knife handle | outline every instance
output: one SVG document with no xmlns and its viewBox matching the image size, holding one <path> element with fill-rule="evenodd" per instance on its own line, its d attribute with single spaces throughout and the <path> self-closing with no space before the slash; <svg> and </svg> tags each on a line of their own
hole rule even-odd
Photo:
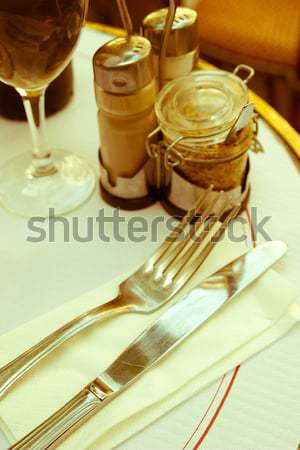
<svg viewBox="0 0 300 450">
<path fill-rule="evenodd" d="M 111 396 L 112 392 L 107 386 L 103 385 L 99 386 L 99 382 L 95 381 L 82 390 L 82 391 L 46 420 L 23 438 L 9 448 L 9 450 L 37 450 L 54 449 L 73 432 L 93 415 L 99 411 L 106 403 L 105 401 Z"/>
<path fill-rule="evenodd" d="M 115 299 L 98 307 L 90 310 L 67 323 L 46 337 L 41 341 L 29 349 L 5 366 L 0 368 L 0 398 L 8 390 L 34 366 L 60 346 L 75 335 L 99 321 L 111 318 L 115 315 L 127 312 L 130 312 L 130 306 L 125 303 L 119 294 Z"/>
</svg>

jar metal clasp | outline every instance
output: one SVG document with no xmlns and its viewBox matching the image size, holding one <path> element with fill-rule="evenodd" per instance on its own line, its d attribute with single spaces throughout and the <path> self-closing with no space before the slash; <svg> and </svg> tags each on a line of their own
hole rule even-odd
<svg viewBox="0 0 300 450">
<path fill-rule="evenodd" d="M 159 159 L 163 152 L 165 165 L 167 169 L 175 166 L 179 165 L 181 159 L 182 159 L 174 147 L 180 142 L 186 138 L 182 136 L 172 142 L 171 144 L 167 145 L 164 140 L 160 126 L 155 129 L 148 136 L 146 140 L 146 149 L 148 154 L 150 158 Z M 175 158 L 172 157 L 176 154 Z"/>
<path fill-rule="evenodd" d="M 163 187 L 164 183 L 163 160 L 164 151 L 165 145 L 163 140 L 162 133 L 160 126 L 155 129 L 147 136 L 145 144 L 148 155 L 151 161 L 155 162 L 151 165 L 150 174 L 151 172 L 150 180 L 150 184 L 158 190 L 159 190 Z"/>
<path fill-rule="evenodd" d="M 180 143 L 186 139 L 184 136 L 181 136 L 176 139 L 170 144 L 166 147 L 164 157 L 164 163 L 165 167 L 167 170 L 171 170 L 175 167 L 180 165 L 182 162 L 183 158 L 181 154 L 177 151 L 175 147 Z"/>
<path fill-rule="evenodd" d="M 173 170 L 173 168 L 180 165 L 185 158 L 177 151 L 175 147 L 181 142 L 188 138 L 181 136 L 172 142 L 171 144 L 167 145 L 165 141 L 160 127 L 158 127 L 149 134 L 146 140 L 146 149 L 148 154 L 151 159 L 155 161 L 155 177 L 152 176 L 152 184 L 154 184 L 157 189 L 161 189 L 164 185 L 166 180 L 165 179 L 166 173 Z"/>
<path fill-rule="evenodd" d="M 159 146 L 161 130 L 160 126 L 156 128 L 147 136 L 146 141 L 146 149 L 148 154 L 150 158 L 157 158 L 159 155 Z"/>
<path fill-rule="evenodd" d="M 264 149 L 261 143 L 258 138 L 258 133 L 259 127 L 258 120 L 258 116 L 257 113 L 253 119 L 253 123 L 254 127 L 253 132 L 253 138 L 250 146 L 250 150 L 255 153 L 263 153 L 264 151 Z"/>
<path fill-rule="evenodd" d="M 236 67 L 233 72 L 234 75 L 239 76 L 244 82 L 246 84 L 252 79 L 255 74 L 255 70 L 250 66 L 245 64 L 241 64 L 237 66 Z M 248 74 L 245 78 L 241 78 L 243 77 L 239 75 L 240 72 L 244 72 L 244 73 Z"/>
</svg>

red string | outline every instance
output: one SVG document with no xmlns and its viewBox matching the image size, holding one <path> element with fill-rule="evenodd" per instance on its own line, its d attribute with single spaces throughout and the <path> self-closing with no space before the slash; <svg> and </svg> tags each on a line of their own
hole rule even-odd
<svg viewBox="0 0 300 450">
<path fill-rule="evenodd" d="M 189 439 L 184 446 L 182 450 L 185 450 L 186 448 L 193 438 L 203 422 L 211 408 L 218 394 L 226 376 L 226 374 L 224 374 L 214 395 L 208 407 L 200 421 L 196 427 L 194 431 Z"/>
<path fill-rule="evenodd" d="M 197 450 L 200 446 L 211 429 L 223 407 L 226 400 L 231 390 L 237 376 L 239 370 L 241 366 L 239 364 L 235 369 L 229 384 L 223 397 L 211 420 L 208 425 L 204 432 L 196 444 L 193 448 L 193 450 Z M 193 433 L 191 437 L 185 445 L 185 447 L 181 450 L 184 450 L 190 442 L 199 428 L 204 419 L 209 411 L 223 382 L 225 375 L 224 375 L 219 386 L 217 391 L 214 396 L 208 408 L 196 429 Z M 246 213 L 249 226 L 250 230 L 251 241 L 254 249 L 256 246 L 255 235 L 250 213 L 248 208 L 246 208 Z"/>
<path fill-rule="evenodd" d="M 248 222 L 250 229 L 250 233 L 251 239 L 253 246 L 253 248 L 256 248 L 256 243 L 254 230 L 248 206 L 246 209 L 246 213 Z"/>
<path fill-rule="evenodd" d="M 219 405 L 212 418 L 204 432 L 201 436 L 199 440 L 193 448 L 193 450 L 197 450 L 200 446 L 209 432 L 217 418 L 219 414 L 222 409 L 225 402 L 228 397 L 233 385 L 238 372 L 240 368 L 240 365 L 236 367 L 232 377 L 224 395 Z"/>
</svg>

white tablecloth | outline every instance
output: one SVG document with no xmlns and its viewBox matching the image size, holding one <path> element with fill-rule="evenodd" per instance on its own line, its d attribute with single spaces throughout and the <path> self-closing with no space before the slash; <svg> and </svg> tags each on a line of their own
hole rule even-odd
<svg viewBox="0 0 300 450">
<path fill-rule="evenodd" d="M 298 384 L 300 377 L 300 331 L 298 327 L 275 345 L 253 358 L 241 367 L 220 414 L 212 427 L 208 426 L 225 394 L 232 377 L 231 373 L 176 409 L 121 446 L 120 450 L 154 449 L 171 450 L 183 449 L 198 425 L 197 431 L 185 448 L 192 449 L 206 430 L 210 428 L 200 447 L 207 450 L 295 450 L 299 440 L 299 413 L 300 395 Z M 96 235 L 91 243 L 63 242 L 62 226 L 57 225 L 55 242 L 30 243 L 26 240 L 30 233 L 26 220 L 14 216 L 0 209 L 0 264 L 1 296 L 0 335 L 25 322 L 93 289 L 143 261 L 157 245 L 149 236 L 146 242 L 137 243 L 131 242 L 101 242 Z M 272 238 L 284 240 L 290 247 L 287 257 L 277 264 L 276 269 L 290 280 L 299 285 L 300 256 L 299 247 L 299 165 L 291 158 L 285 145 L 265 123 L 261 122 L 259 136 L 265 148 L 265 154 L 251 156 L 252 174 L 252 189 L 249 207 L 258 207 L 258 217 L 271 216 L 266 229 Z M 66 110 L 49 119 L 47 125 L 49 141 L 53 147 L 62 147 L 86 156 L 97 171 L 98 132 L 93 87 L 91 56 L 98 47 L 111 37 L 102 33 L 85 30 L 74 59 L 76 95 Z M 0 163 L 30 147 L 29 133 L 26 125 L 0 119 Z M 86 229 L 87 218 L 96 216 L 103 207 L 108 215 L 113 211 L 100 197 L 97 189 L 87 204 L 67 217 L 78 217 L 82 236 Z M 138 213 L 121 212 L 127 218 L 139 214 L 149 220 L 156 216 L 165 214 L 158 203 Z M 162 224 L 158 233 L 158 241 L 162 240 L 167 231 Z M 0 437 L 0 450 L 8 447 L 4 437 Z M 108 226 L 105 231 L 112 237 L 112 229 Z"/>
</svg>

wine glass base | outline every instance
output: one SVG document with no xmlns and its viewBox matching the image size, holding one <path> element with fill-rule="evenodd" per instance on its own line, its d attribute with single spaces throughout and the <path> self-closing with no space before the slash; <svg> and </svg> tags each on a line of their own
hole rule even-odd
<svg viewBox="0 0 300 450">
<path fill-rule="evenodd" d="M 26 217 L 45 217 L 49 216 L 50 208 L 55 216 L 67 213 L 77 208 L 81 205 L 89 198 L 93 191 L 95 186 L 95 175 L 93 171 L 87 163 L 77 155 L 61 150 L 56 150 L 52 152 L 52 158 L 57 171 L 54 175 L 39 177 L 33 177 L 30 170 L 32 162 L 30 153 L 24 153 L 14 158 L 0 168 L 0 202 L 4 208 L 19 215 Z"/>
</svg>

